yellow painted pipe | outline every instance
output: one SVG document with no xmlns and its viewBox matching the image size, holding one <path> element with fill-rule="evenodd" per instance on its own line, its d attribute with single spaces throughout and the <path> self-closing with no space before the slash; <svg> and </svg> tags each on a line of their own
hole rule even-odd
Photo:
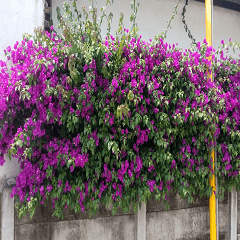
<svg viewBox="0 0 240 240">
<path fill-rule="evenodd" d="M 213 174 L 213 175 L 209 180 L 210 185 L 212 188 L 212 194 L 209 200 L 210 223 L 210 240 L 217 240 L 217 236 L 216 219 L 216 197 L 214 193 L 214 190 L 216 193 L 216 185 L 215 178 L 215 174 Z M 212 45 L 212 0 L 205 0 L 205 4 L 206 30 L 206 40 L 209 45 Z M 215 156 L 214 149 L 211 155 L 213 160 L 213 170 L 214 168 Z M 212 72 L 209 77 L 212 79 Z"/>
<path fill-rule="evenodd" d="M 216 193 L 215 174 L 213 174 L 213 176 L 209 179 L 210 185 L 210 186 L 214 187 L 212 189 L 212 195 L 209 200 L 209 204 L 210 220 L 210 240 L 217 240 L 217 236 L 216 219 L 216 197 L 214 193 L 214 190 Z M 214 149 L 211 155 L 213 159 L 213 170 L 214 168 L 214 160 L 215 156 Z"/>
</svg>

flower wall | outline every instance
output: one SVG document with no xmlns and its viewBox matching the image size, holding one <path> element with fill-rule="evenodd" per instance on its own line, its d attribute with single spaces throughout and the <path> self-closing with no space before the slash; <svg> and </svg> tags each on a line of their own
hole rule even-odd
<svg viewBox="0 0 240 240">
<path fill-rule="evenodd" d="M 0 119 L 1 123 L 0 138 L 0 146 L 1 152 L 0 165 L 4 164 L 4 154 L 18 158 L 21 165 L 21 170 L 11 195 L 16 198 L 16 205 L 20 217 L 29 212 L 32 218 L 37 206 L 51 199 L 55 209 L 54 216 L 63 217 L 62 209 L 69 207 L 77 212 L 89 209 L 91 214 L 96 212 L 100 204 L 112 204 L 113 215 L 120 206 L 124 212 L 130 211 L 130 202 L 136 212 L 138 204 L 154 195 L 158 201 L 162 197 L 167 205 L 167 194 L 171 189 L 192 202 L 194 193 L 210 197 L 212 191 L 209 180 L 213 173 L 217 174 L 219 187 L 218 197 L 235 185 L 239 191 L 240 142 L 239 121 L 239 94 L 240 86 L 239 61 L 223 55 L 222 49 L 216 51 L 205 42 L 184 51 L 176 46 L 167 44 L 160 36 L 148 42 L 142 40 L 135 27 L 130 31 L 122 27 L 121 21 L 114 37 L 108 33 L 105 39 L 101 38 L 100 29 L 96 21 L 96 12 L 94 8 L 90 12 L 93 20 L 91 21 L 85 8 L 80 13 L 73 0 L 73 5 L 77 18 L 74 19 L 69 5 L 65 4 L 65 17 L 59 17 L 62 36 L 58 36 L 52 27 L 52 33 L 44 32 L 40 29 L 36 29 L 35 36 L 25 35 L 24 40 L 5 50 L 12 67 L 8 69 L 7 62 L 0 61 Z M 212 167 L 211 153 L 214 147 L 217 151 L 217 163 L 215 171 Z M 213 82 L 209 77 L 212 71 L 214 76 Z M 239 46 L 230 41 L 229 46 Z"/>
</svg>

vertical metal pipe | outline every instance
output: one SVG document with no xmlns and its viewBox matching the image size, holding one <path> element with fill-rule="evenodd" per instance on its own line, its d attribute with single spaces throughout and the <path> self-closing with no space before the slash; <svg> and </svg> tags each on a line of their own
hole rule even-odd
<svg viewBox="0 0 240 240">
<path fill-rule="evenodd" d="M 217 240 L 219 240 L 219 228 L 218 213 L 218 199 L 216 199 L 216 227 L 217 231 L 216 229 L 217 233 Z M 218 181 L 217 176 L 215 176 L 216 184 L 216 191 L 218 191 Z M 215 150 L 215 168 L 217 165 L 217 153 Z"/>
<path fill-rule="evenodd" d="M 214 192 L 216 192 L 215 178 L 215 174 L 213 174 L 213 175 L 209 180 L 210 185 L 212 188 L 212 194 L 209 200 L 210 223 L 210 240 L 217 240 L 216 218 L 216 197 Z M 206 27 L 206 40 L 209 45 L 212 45 L 212 0 L 205 0 L 205 13 L 206 23 L 205 21 Z M 215 156 L 215 152 L 214 149 L 211 155 L 213 160 L 213 170 L 214 168 Z M 212 73 L 208 75 L 212 80 Z M 211 61 L 211 57 L 210 55 L 210 59 Z"/>
<path fill-rule="evenodd" d="M 217 198 L 216 200 L 216 226 L 217 236 L 217 240 L 219 240 L 219 222 L 218 215 L 219 217 L 218 210 L 218 204 L 219 202 Z M 212 43 L 214 39 L 213 31 L 214 32 L 213 14 L 213 3 L 211 9 L 212 10 L 211 13 L 211 19 L 212 23 L 211 21 L 212 31 Z M 214 158 L 215 170 L 217 167 L 217 152 L 215 149 L 215 160 Z M 215 176 L 216 188 L 216 192 L 218 192 L 218 181 L 217 176 Z M 212 79 L 214 82 L 214 70 L 212 70 Z"/>
</svg>

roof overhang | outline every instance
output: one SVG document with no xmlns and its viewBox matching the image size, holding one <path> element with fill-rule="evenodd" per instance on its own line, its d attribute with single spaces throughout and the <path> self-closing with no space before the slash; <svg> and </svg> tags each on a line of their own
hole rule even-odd
<svg viewBox="0 0 240 240">
<path fill-rule="evenodd" d="M 233 10 L 238 11 L 240 12 L 240 0 L 213 0 L 213 5 L 216 6 L 217 6 Z M 203 2 L 204 4 L 205 0 L 196 0 L 194 1 Z"/>
</svg>

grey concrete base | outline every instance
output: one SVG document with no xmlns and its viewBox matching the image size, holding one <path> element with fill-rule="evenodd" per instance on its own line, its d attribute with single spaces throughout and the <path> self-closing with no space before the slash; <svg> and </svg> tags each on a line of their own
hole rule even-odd
<svg viewBox="0 0 240 240">
<path fill-rule="evenodd" d="M 136 222 L 136 217 L 132 215 L 126 215 L 124 216 L 118 216 L 102 218 L 66 221 L 44 223 L 30 224 L 16 225 L 15 230 L 15 240 L 125 240 L 136 240 L 135 230 Z"/>
<path fill-rule="evenodd" d="M 208 240 L 210 235 L 209 214 L 209 203 L 208 198 L 204 198 L 200 199 L 198 195 L 194 196 L 195 203 L 188 205 L 187 199 L 182 200 L 178 194 L 169 193 L 170 205 L 170 211 L 166 211 L 162 201 L 159 202 L 153 199 L 149 200 L 147 206 L 143 203 L 136 216 L 132 210 L 128 214 L 124 214 L 120 209 L 116 216 L 112 216 L 111 209 L 107 209 L 106 206 L 101 206 L 96 215 L 89 220 L 88 211 L 76 214 L 68 209 L 64 210 L 64 221 L 60 220 L 55 217 L 51 217 L 53 211 L 51 202 L 48 203 L 46 207 L 42 206 L 38 207 L 32 221 L 27 214 L 23 219 L 18 219 L 15 213 L 15 240 L 53 240 L 57 239 L 64 240 L 80 240 L 78 239 L 89 240 L 101 239 L 108 240 L 194 240 Z M 219 240 L 227 240 L 228 214 L 228 199 L 226 195 L 224 200 L 219 202 Z"/>
<path fill-rule="evenodd" d="M 10 195 L 12 190 L 8 188 L 3 190 L 2 199 L 2 209 L 1 213 L 2 217 L 1 231 L 1 240 L 14 240 L 14 199 L 9 197 L 11 196 Z"/>
<path fill-rule="evenodd" d="M 36 212 L 31 220 L 28 213 L 20 220 L 15 209 L 15 240 L 87 240 L 137 240 L 137 218 L 132 209 L 128 214 L 124 214 L 120 208 L 118 212 L 115 216 L 112 216 L 111 208 L 106 208 L 106 206 L 100 206 L 99 211 L 89 219 L 89 212 L 87 211 L 76 213 L 68 209 L 64 209 L 64 221 L 52 216 L 54 210 L 52 207 L 52 203 L 50 200 L 45 207 L 41 205 L 37 207 Z"/>
<path fill-rule="evenodd" d="M 199 207 L 183 209 L 168 211 L 155 212 L 147 213 L 147 240 L 190 240 L 194 239 L 203 240 L 207 240 L 210 234 L 209 215 L 209 210 L 207 205 L 203 207 Z M 219 229 L 221 234 L 219 239 L 225 239 L 227 228 L 227 205 L 219 204 Z"/>
<path fill-rule="evenodd" d="M 138 205 L 137 221 L 137 240 L 146 240 L 146 204 L 143 202 L 141 205 L 141 209 Z"/>
<path fill-rule="evenodd" d="M 237 202 L 237 192 L 234 188 L 233 191 L 230 193 L 229 194 L 228 213 L 228 240 L 236 240 L 238 238 L 237 233 Z"/>
</svg>

